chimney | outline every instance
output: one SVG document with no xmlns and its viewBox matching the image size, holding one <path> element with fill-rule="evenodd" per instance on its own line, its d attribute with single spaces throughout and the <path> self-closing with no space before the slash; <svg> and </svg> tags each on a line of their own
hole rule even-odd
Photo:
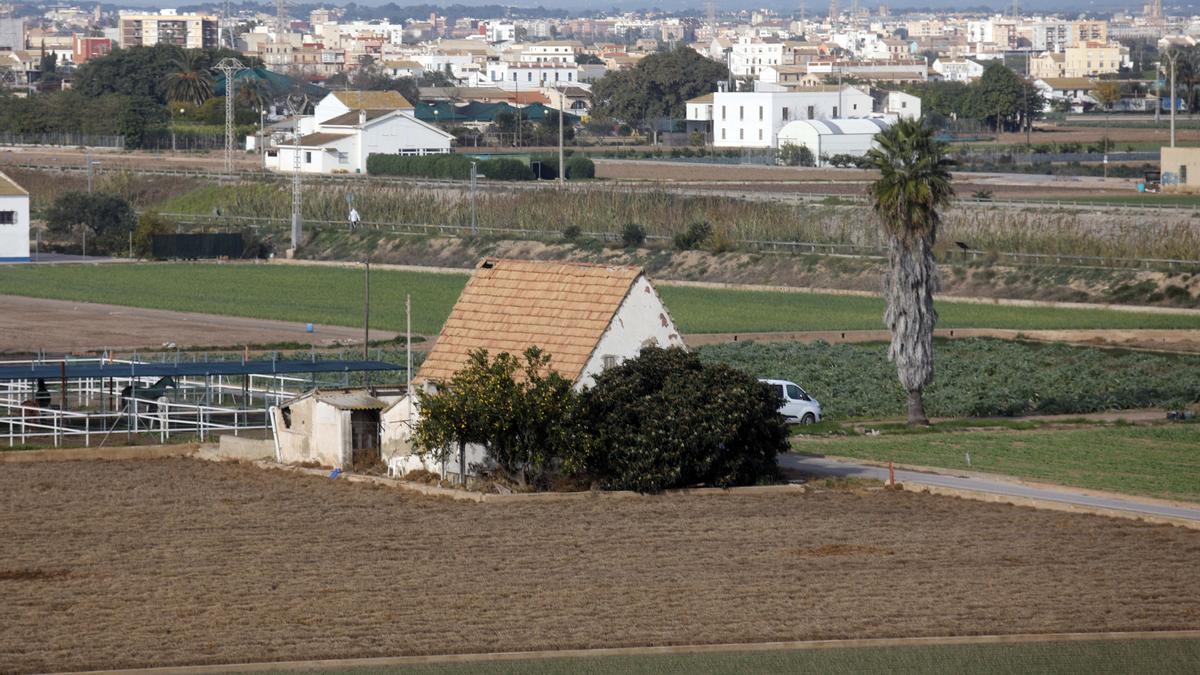
<svg viewBox="0 0 1200 675">
<path fill-rule="evenodd" d="M 359 125 L 361 126 L 366 124 L 367 120 L 367 114 L 365 110 L 359 110 Z"/>
</svg>

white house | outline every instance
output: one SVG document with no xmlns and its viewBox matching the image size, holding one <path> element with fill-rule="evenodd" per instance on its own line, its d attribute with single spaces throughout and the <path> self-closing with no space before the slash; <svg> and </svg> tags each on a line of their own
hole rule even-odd
<svg viewBox="0 0 1200 675">
<path fill-rule="evenodd" d="M 873 97 L 854 86 L 823 86 L 789 91 L 714 92 L 711 111 L 713 130 L 713 144 L 717 147 L 748 147 L 771 148 L 778 147 L 777 134 L 784 125 L 795 120 L 853 117 L 865 117 L 874 113 Z M 694 111 L 698 112 L 702 109 L 697 106 Z"/>
<path fill-rule="evenodd" d="M 882 118 L 865 118 L 863 119 L 843 119 L 799 120 L 790 123 L 778 132 L 780 145 L 789 144 L 807 147 L 817 160 L 818 166 L 826 165 L 828 158 L 837 155 L 849 155 L 853 157 L 862 157 L 875 145 L 874 136 L 892 125 L 889 120 Z"/>
<path fill-rule="evenodd" d="M 317 104 L 311 117 L 300 118 L 297 123 L 298 137 L 268 149 L 266 163 L 268 169 L 291 173 L 299 156 L 300 171 L 304 173 L 366 173 L 367 158 L 372 154 L 428 155 L 449 153 L 453 136 L 437 127 L 417 119 L 412 105 L 395 91 L 346 92 L 332 92 Z"/>
<path fill-rule="evenodd" d="M 0 173 L 0 262 L 28 262 L 30 258 L 30 222 L 29 193 L 3 173 Z"/>
<path fill-rule="evenodd" d="M 964 58 L 937 58 L 932 65 L 932 70 L 940 75 L 944 81 L 970 82 L 981 77 L 985 68 L 977 62 Z"/>
<path fill-rule="evenodd" d="M 564 262 L 487 259 L 478 264 L 414 380 L 414 388 L 433 388 L 449 379 L 467 363 L 469 352 L 483 348 L 493 356 L 502 352 L 518 355 L 535 345 L 551 357 L 550 367 L 581 389 L 591 385 L 598 373 L 638 354 L 644 346 L 681 347 L 685 344 L 668 311 L 641 268 Z M 382 413 L 382 441 L 384 457 L 394 475 L 421 468 L 441 474 L 462 475 L 456 456 L 443 465 L 414 455 L 408 439 L 411 432 L 410 410 L 419 416 L 419 411 L 407 398 L 394 403 Z M 468 448 L 466 464 L 468 475 L 485 460 L 483 448 Z"/>
</svg>

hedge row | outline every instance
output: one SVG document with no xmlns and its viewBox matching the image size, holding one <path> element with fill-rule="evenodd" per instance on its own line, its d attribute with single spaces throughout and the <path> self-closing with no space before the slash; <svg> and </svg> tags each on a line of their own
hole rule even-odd
<svg viewBox="0 0 1200 675">
<path fill-rule="evenodd" d="M 472 160 L 465 155 L 451 154 L 416 156 L 407 156 L 380 154 L 370 154 L 367 161 L 368 174 L 463 180 L 469 179 Z M 477 169 L 479 174 L 490 179 L 503 180 L 532 180 L 534 176 L 530 168 L 520 161 L 511 159 L 477 160 Z"/>
</svg>

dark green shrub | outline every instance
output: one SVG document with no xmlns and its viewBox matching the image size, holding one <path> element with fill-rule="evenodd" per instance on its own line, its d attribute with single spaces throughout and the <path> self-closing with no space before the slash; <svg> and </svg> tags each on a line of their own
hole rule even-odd
<svg viewBox="0 0 1200 675">
<path fill-rule="evenodd" d="M 777 411 L 782 402 L 774 390 L 743 372 L 721 365 L 704 365 L 696 355 L 677 348 L 647 347 L 636 357 L 597 375 L 594 387 L 583 391 L 584 413 L 592 439 L 573 460 L 585 474 L 606 488 L 652 492 L 701 484 L 722 487 L 753 484 L 777 475 L 776 455 L 788 449 L 786 424 Z"/>
<path fill-rule="evenodd" d="M 680 250 L 689 250 L 697 248 L 712 236 L 713 232 L 712 226 L 706 221 L 698 221 L 689 225 L 686 231 L 676 234 L 673 239 L 674 246 Z"/>
<path fill-rule="evenodd" d="M 563 229 L 562 234 L 564 240 L 569 241 L 573 241 L 579 237 L 581 233 L 581 228 L 577 225 L 568 225 Z"/>
<path fill-rule="evenodd" d="M 632 248 L 640 246 L 645 242 L 646 236 L 644 228 L 636 223 L 628 223 L 623 227 L 621 236 L 623 245 L 627 248 Z"/>
<path fill-rule="evenodd" d="M 595 177 L 595 163 L 590 159 L 581 155 L 575 155 L 566 160 L 566 178 L 571 180 L 586 179 L 591 179 Z"/>
</svg>

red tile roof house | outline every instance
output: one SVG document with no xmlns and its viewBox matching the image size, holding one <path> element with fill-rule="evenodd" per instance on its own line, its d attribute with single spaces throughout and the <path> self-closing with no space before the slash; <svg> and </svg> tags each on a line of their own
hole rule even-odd
<svg viewBox="0 0 1200 675">
<path fill-rule="evenodd" d="M 493 356 L 504 351 L 516 356 L 535 345 L 551 356 L 551 367 L 580 389 L 594 384 L 594 377 L 603 370 L 636 356 L 644 346 L 685 346 L 682 338 L 660 297 L 640 267 L 561 262 L 486 259 L 477 266 L 414 380 L 414 388 L 428 388 L 450 379 L 466 362 L 470 351 L 483 347 Z M 410 412 L 420 415 L 407 397 L 383 411 L 383 458 L 393 476 L 421 468 L 448 477 L 459 477 L 461 470 L 454 458 L 442 466 L 412 454 Z M 468 475 L 485 462 L 483 447 L 470 447 L 466 461 Z"/>
</svg>

